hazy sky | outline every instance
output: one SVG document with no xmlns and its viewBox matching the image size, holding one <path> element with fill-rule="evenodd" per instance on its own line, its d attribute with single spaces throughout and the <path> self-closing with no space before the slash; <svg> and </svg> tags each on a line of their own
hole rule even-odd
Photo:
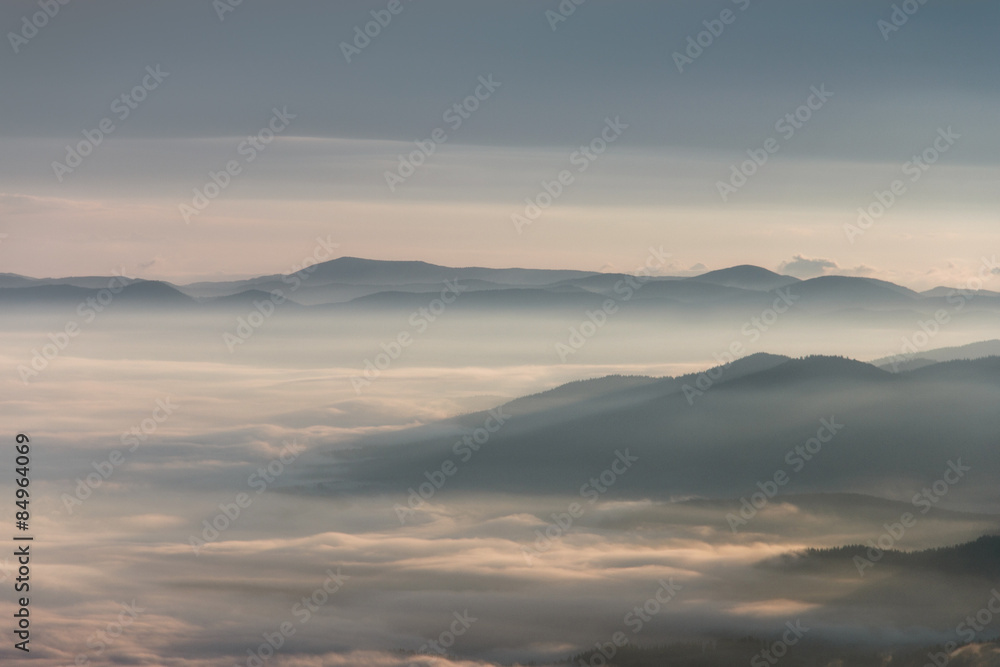
<svg viewBox="0 0 1000 667">
<path fill-rule="evenodd" d="M 0 86 L 0 270 L 31 275 L 108 274 L 123 265 L 131 275 L 184 282 L 205 277 L 285 272 L 312 252 L 317 235 L 334 240 L 345 255 L 385 259 L 420 259 L 441 264 L 630 270 L 642 262 L 649 244 L 663 245 L 674 257 L 673 272 L 751 263 L 808 277 L 822 272 L 877 276 L 916 287 L 961 283 L 994 248 L 1000 145 L 994 31 L 1000 7 L 929 2 L 891 32 L 892 2 L 842 1 L 585 2 L 559 22 L 557 1 L 400 1 L 398 14 L 387 14 L 388 2 L 243 1 L 220 16 L 221 1 L 130 2 L 106 0 L 69 3 L 33 30 L 36 2 L 16 0 L 0 5 Z M 519 233 L 511 219 L 565 170 L 571 179 L 553 203 Z M 181 210 L 232 159 L 241 172 L 201 211 L 185 220 Z M 384 174 L 435 134 L 441 141 L 414 172 L 391 191 Z M 851 239 L 844 229 L 898 179 L 900 184 L 887 213 Z M 768 160 L 724 201 L 718 187 L 752 151 L 761 156 L 769 145 Z M 104 122 L 113 128 L 71 172 L 52 166 Z M 276 140 L 257 149 L 242 142 L 271 123 L 276 111 L 288 113 Z M 575 152 L 603 134 L 615 140 L 594 161 Z M 905 163 L 926 150 L 942 150 L 928 170 Z M 358 37 L 374 13 L 387 24 L 366 42 Z M 691 58 L 679 72 L 677 51 Z"/>
</svg>

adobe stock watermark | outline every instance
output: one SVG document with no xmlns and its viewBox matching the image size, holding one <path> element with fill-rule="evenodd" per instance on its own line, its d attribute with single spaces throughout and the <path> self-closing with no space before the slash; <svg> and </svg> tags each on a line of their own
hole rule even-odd
<svg viewBox="0 0 1000 667">
<path fill-rule="evenodd" d="M 535 529 L 536 539 L 532 546 L 521 546 L 522 555 L 529 566 L 533 566 L 535 558 L 546 552 L 573 527 L 574 521 L 582 517 L 586 511 L 586 507 L 577 502 L 571 502 L 564 513 L 551 513 L 552 522 L 543 529 Z M 627 448 L 623 451 L 615 450 L 615 458 L 607 468 L 580 487 L 579 495 L 592 505 L 618 481 L 640 458 L 632 455 Z"/>
<path fill-rule="evenodd" d="M 42 346 L 31 350 L 32 358 L 28 365 L 20 364 L 17 369 L 20 378 L 23 384 L 28 385 L 30 380 L 39 376 L 69 345 L 72 340 L 82 332 L 81 323 L 75 320 L 68 320 L 61 331 L 51 332 L 47 335 L 50 342 Z M 125 275 L 123 266 L 119 272 L 113 271 L 114 277 L 110 278 L 106 287 L 101 289 L 93 296 L 89 296 L 78 304 L 75 312 L 83 320 L 83 324 L 90 324 L 110 306 L 116 296 L 134 279 Z"/>
<path fill-rule="evenodd" d="M 584 4 L 587 0 L 560 0 L 555 10 L 549 9 L 545 11 L 544 15 L 552 31 L 555 32 L 560 24 L 568 20 L 575 12 L 578 7 Z"/>
<path fill-rule="evenodd" d="M 93 129 L 84 129 L 82 132 L 84 139 L 73 145 L 65 145 L 66 154 L 63 162 L 53 161 L 51 165 L 57 181 L 62 183 L 65 177 L 83 164 L 84 160 L 94 152 L 118 127 L 112 117 L 105 117 L 99 121 Z M 147 99 L 150 93 L 159 87 L 170 73 L 161 71 L 159 64 L 145 67 L 146 74 L 136 86 L 117 97 L 110 105 L 110 109 L 119 122 L 124 122 L 139 105 Z"/>
<path fill-rule="evenodd" d="M 286 469 L 290 465 L 305 451 L 293 441 L 285 444 L 280 454 L 248 476 L 246 485 L 255 490 L 255 496 L 244 492 L 238 493 L 230 503 L 219 503 L 219 512 L 209 519 L 203 520 L 200 537 L 193 534 L 189 535 L 189 543 L 196 556 L 209 544 L 218 540 L 222 533 L 229 529 L 252 504 L 256 496 L 266 491 Z"/>
<path fill-rule="evenodd" d="M 272 116 L 265 127 L 261 128 L 256 134 L 249 136 L 237 145 L 236 152 L 242 159 L 230 159 L 219 172 L 208 171 L 209 179 L 199 188 L 194 188 L 190 204 L 185 203 L 179 204 L 178 209 L 185 223 L 190 224 L 191 218 L 201 214 L 232 182 L 234 178 L 242 173 L 245 166 L 252 162 L 283 132 L 287 129 L 290 123 L 298 115 L 289 113 L 286 106 L 279 111 L 276 107 L 272 109 Z"/>
<path fill-rule="evenodd" d="M 804 636 L 806 632 L 810 631 L 810 628 L 803 625 L 800 619 L 789 621 L 784 624 L 786 629 L 780 638 L 753 656 L 750 663 L 752 667 L 768 667 L 775 664 L 788 653 L 790 647 L 795 646 Z"/>
<path fill-rule="evenodd" d="M 623 625 L 630 629 L 633 635 L 640 633 L 647 624 L 665 608 L 684 587 L 674 582 L 672 576 L 665 580 L 659 579 L 659 587 L 652 596 L 626 613 L 622 620 Z M 585 660 L 581 657 L 576 663 L 581 667 L 605 667 L 616 656 L 620 649 L 629 644 L 629 638 L 622 629 L 613 633 L 608 642 L 595 642 L 593 652 L 589 660 Z"/>
<path fill-rule="evenodd" d="M 726 520 L 734 534 L 738 532 L 738 527 L 745 526 L 779 493 L 780 488 L 786 486 L 795 474 L 801 471 L 805 465 L 820 453 L 824 444 L 831 442 L 844 425 L 837 422 L 834 415 L 828 419 L 821 418 L 816 434 L 808 439 L 803 444 L 797 445 L 786 453 L 783 461 L 791 467 L 791 472 L 786 472 L 784 468 L 777 469 L 771 478 L 762 482 L 758 481 L 756 485 L 759 490 L 748 497 L 740 497 L 740 508 L 737 514 L 731 512 L 726 515 Z"/>
<path fill-rule="evenodd" d="M 417 172 L 437 150 L 439 146 L 447 142 L 450 136 L 445 128 L 439 127 L 433 130 L 425 140 L 414 140 L 416 149 L 405 155 L 398 155 L 398 163 L 394 171 L 384 171 L 384 177 L 390 192 L 395 192 L 396 188 Z M 457 131 L 480 107 L 481 103 L 487 101 L 503 83 L 492 80 L 494 75 L 490 74 L 485 77 L 478 76 L 478 84 L 471 94 L 458 103 L 453 104 L 444 111 L 442 118 L 452 132 Z"/>
<path fill-rule="evenodd" d="M 243 0 L 213 0 L 212 5 L 213 9 L 215 10 L 220 22 L 224 22 L 227 14 L 235 11 L 243 2 Z"/>
<path fill-rule="evenodd" d="M 717 18 L 703 21 L 705 29 L 694 35 L 688 35 L 686 42 L 686 47 L 684 51 L 676 51 L 671 55 L 679 73 L 683 74 L 687 66 L 691 65 L 722 36 L 728 26 L 734 24 L 739 14 L 728 8 L 722 10 Z M 752 5 L 752 0 L 731 0 L 741 12 L 747 10 Z"/>
<path fill-rule="evenodd" d="M 111 477 L 115 470 L 125 463 L 127 454 L 118 449 L 113 449 L 103 461 L 92 461 L 91 465 L 95 471 L 82 478 L 76 478 L 77 485 L 73 495 L 62 493 L 60 498 L 66 511 L 72 515 L 76 507 L 80 506 Z M 120 435 L 120 442 L 123 447 L 128 447 L 127 453 L 134 453 L 141 444 L 148 440 L 179 406 L 172 403 L 171 396 L 156 400 L 155 405 L 149 416 Z"/>
<path fill-rule="evenodd" d="M 393 508 L 401 524 L 405 524 L 406 520 L 425 505 L 446 483 L 449 478 L 454 476 L 460 469 L 461 465 L 469 462 L 478 451 L 487 444 L 493 434 L 499 431 L 512 416 L 503 412 L 503 405 L 489 411 L 482 425 L 454 442 L 452 450 L 458 460 L 458 464 L 450 458 L 444 460 L 435 470 L 425 471 L 424 476 L 428 480 L 415 487 L 408 488 L 407 505 L 395 504 Z"/>
<path fill-rule="evenodd" d="M 892 366 L 892 372 L 899 373 L 899 365 L 929 345 L 942 329 L 951 323 L 953 314 L 960 312 L 970 302 L 975 299 L 978 293 L 993 276 L 1000 274 L 1000 267 L 995 255 L 989 258 L 983 257 L 978 272 L 978 276 L 968 279 L 962 289 L 951 289 L 946 296 L 946 301 L 951 307 L 950 311 L 942 308 L 935 311 L 931 317 L 918 321 L 916 330 L 910 335 L 902 338 L 899 352 L 890 356 L 888 364 Z"/>
<path fill-rule="evenodd" d="M 448 649 L 454 645 L 457 638 L 464 635 L 479 618 L 470 615 L 469 611 L 466 609 L 460 613 L 456 611 L 452 613 L 453 619 L 446 629 L 439 633 L 436 639 L 429 640 L 417 649 L 418 654 L 424 654 L 435 653 L 444 656 L 448 655 Z"/>
<path fill-rule="evenodd" d="M 773 136 L 765 140 L 761 148 L 746 150 L 749 159 L 739 164 L 731 164 L 731 173 L 727 181 L 717 181 L 716 186 L 723 202 L 728 202 L 731 195 L 735 194 L 749 182 L 770 159 L 780 151 L 783 145 L 779 139 Z M 826 85 L 822 83 L 819 87 L 811 86 L 809 95 L 804 102 L 793 111 L 785 114 L 775 122 L 774 129 L 785 142 L 790 141 L 813 117 L 814 113 L 822 109 L 834 94 L 826 89 Z"/>
<path fill-rule="evenodd" d="M 695 399 L 705 394 L 722 378 L 725 372 L 746 350 L 746 345 L 738 338 L 732 342 L 723 353 L 714 353 L 713 358 L 721 365 L 707 370 L 697 376 L 694 385 L 686 383 L 682 386 L 682 390 L 689 405 L 694 405 Z M 777 323 L 781 316 L 790 310 L 800 298 L 792 293 L 789 288 L 781 288 L 774 291 L 776 297 L 771 306 L 744 323 L 740 329 L 741 335 L 749 339 L 750 343 L 754 343 Z"/>
<path fill-rule="evenodd" d="M 351 380 L 352 387 L 358 395 L 393 364 L 414 341 L 415 337 L 426 332 L 430 325 L 443 315 L 449 306 L 457 300 L 461 293 L 467 290 L 467 286 L 461 285 L 456 278 L 453 282 L 446 280 L 438 298 L 433 299 L 426 307 L 422 307 L 411 313 L 408 319 L 412 332 L 408 330 L 400 331 L 394 339 L 380 344 L 381 352 L 375 355 L 373 359 L 364 359 L 361 375 L 352 375 Z"/>
<path fill-rule="evenodd" d="M 282 289 L 274 289 L 269 292 L 269 298 L 265 300 L 253 300 L 253 309 L 245 316 L 237 317 L 234 332 L 224 331 L 222 338 L 231 354 L 235 352 L 236 347 L 247 342 L 264 323 L 272 317 L 278 306 L 285 302 L 288 298 Z M 317 243 L 311 255 L 306 256 L 302 261 L 293 265 L 288 273 L 281 275 L 281 282 L 290 286 L 288 291 L 289 295 L 295 292 L 310 278 L 318 263 L 327 261 L 334 258 L 333 250 L 339 248 L 339 244 L 330 241 L 330 234 L 325 238 L 317 236 Z"/>
<path fill-rule="evenodd" d="M 903 0 L 902 4 L 892 4 L 892 11 L 888 19 L 878 19 L 876 25 L 883 37 L 884 41 L 888 42 L 892 34 L 899 31 L 919 10 L 929 0 Z"/>
<path fill-rule="evenodd" d="M 303 597 L 290 608 L 290 618 L 281 622 L 274 631 L 262 633 L 263 642 L 256 647 L 246 649 L 247 657 L 243 664 L 247 667 L 261 667 L 297 633 L 296 621 L 300 627 L 309 622 L 318 611 L 328 602 L 331 597 L 341 589 L 350 576 L 342 574 L 338 566 L 335 573 L 332 569 L 326 569 L 326 579 L 307 596 Z"/>
<path fill-rule="evenodd" d="M 111 645 L 124 634 L 125 630 L 137 620 L 140 614 L 146 611 L 146 607 L 138 607 L 137 602 L 134 598 L 130 603 L 118 603 L 121 609 L 117 615 L 117 620 L 108 622 L 104 628 L 91 634 L 86 643 L 88 648 L 94 652 L 82 652 L 75 655 L 73 664 L 80 667 L 84 667 L 93 659 L 100 658 Z"/>
<path fill-rule="evenodd" d="M 958 642 L 948 640 L 943 646 L 945 652 L 931 652 L 927 654 L 930 661 L 923 667 L 945 667 L 951 662 L 951 653 L 961 646 L 975 641 L 978 633 L 983 633 L 1000 613 L 1000 591 L 993 587 L 990 591 L 990 596 L 986 603 L 977 611 L 966 616 L 964 620 L 958 623 L 955 629 L 955 634 L 960 638 Z"/>
<path fill-rule="evenodd" d="M 541 180 L 540 184 L 541 188 L 534 196 L 525 198 L 525 206 L 522 212 L 511 214 L 511 220 L 517 233 L 521 234 L 524 228 L 534 223 L 556 200 L 560 198 L 568 187 L 575 183 L 576 177 L 571 170 L 565 169 L 560 171 L 552 181 Z M 607 117 L 599 135 L 569 155 L 569 164 L 576 169 L 576 173 L 583 173 L 607 151 L 611 144 L 615 143 L 630 126 L 620 120 L 620 115 L 613 119 Z"/>
<path fill-rule="evenodd" d="M 15 54 L 19 54 L 22 47 L 28 44 L 31 39 L 38 35 L 40 30 L 49 24 L 49 21 L 58 15 L 62 7 L 68 5 L 71 0 L 38 0 L 37 4 L 41 11 L 33 13 L 30 17 L 26 15 L 22 17 L 20 30 L 17 32 L 9 31 L 7 35 L 10 43 Z"/>
<path fill-rule="evenodd" d="M 660 586 L 655 593 L 642 604 L 636 606 L 623 616 L 623 624 L 629 628 L 633 634 L 638 634 L 655 616 L 659 614 L 668 603 L 684 588 L 681 584 L 675 583 L 672 577 L 668 577 L 667 580 L 658 580 Z M 609 659 L 613 656 L 605 656 Z"/>
<path fill-rule="evenodd" d="M 893 180 L 887 189 L 873 191 L 874 198 L 868 205 L 858 208 L 858 217 L 855 224 L 844 224 L 844 231 L 848 241 L 852 244 L 890 210 L 908 191 L 907 180 L 911 184 L 917 183 L 955 144 L 961 137 L 948 125 L 947 129 L 937 128 L 937 136 L 929 146 L 901 165 L 900 169 L 906 180 L 899 178 Z"/>
<path fill-rule="evenodd" d="M 277 307 L 287 300 L 282 290 L 274 289 L 269 292 L 269 297 L 265 300 L 253 299 L 253 308 L 245 317 L 241 316 L 237 317 L 234 332 L 224 331 L 221 338 L 231 354 L 235 352 L 237 346 L 241 345 L 251 338 L 256 331 L 275 313 Z"/>
<path fill-rule="evenodd" d="M 370 11 L 373 20 L 364 24 L 363 29 L 360 24 L 355 26 L 353 31 L 354 35 L 352 42 L 342 41 L 339 46 L 348 64 L 365 49 L 381 34 L 382 30 L 388 27 L 393 20 L 394 16 L 401 14 L 405 8 L 401 0 L 389 0 L 385 9 Z"/>
<path fill-rule="evenodd" d="M 636 268 L 634 276 L 628 276 L 616 282 L 613 288 L 615 296 L 604 300 L 599 308 L 593 311 L 585 310 L 585 319 L 578 324 L 569 328 L 569 336 L 566 342 L 556 342 L 555 351 L 560 360 L 565 363 L 569 356 L 577 353 L 605 326 L 609 318 L 618 312 L 620 304 L 629 302 L 642 287 L 654 277 L 654 273 L 663 268 L 671 254 L 664 252 L 662 246 L 654 249 L 651 245 L 648 249 L 650 253 L 643 265 Z"/>
<path fill-rule="evenodd" d="M 907 530 L 917 525 L 919 517 L 909 512 L 903 512 L 896 523 L 883 523 L 884 532 L 874 540 L 868 539 L 865 556 L 854 555 L 853 562 L 860 576 L 865 576 L 865 570 L 872 567 L 884 557 L 886 551 L 891 550 L 905 535 Z M 960 457 L 954 461 L 949 460 L 942 476 L 913 496 L 911 502 L 914 508 L 919 508 L 921 514 L 926 514 L 947 495 L 951 487 L 959 483 L 972 468 L 962 464 Z"/>
</svg>

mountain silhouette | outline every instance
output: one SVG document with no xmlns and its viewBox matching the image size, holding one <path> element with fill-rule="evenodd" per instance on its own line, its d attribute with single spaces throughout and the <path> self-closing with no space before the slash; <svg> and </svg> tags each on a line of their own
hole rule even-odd
<svg viewBox="0 0 1000 667">
<path fill-rule="evenodd" d="M 901 475 L 931 482 L 952 459 L 976 460 L 978 474 L 965 487 L 981 486 L 986 495 L 986 481 L 1000 475 L 1000 461 L 993 455 L 1000 426 L 1000 359 L 987 359 L 936 366 L 897 375 L 852 359 L 818 356 L 794 359 L 758 354 L 738 362 L 690 375 L 649 381 L 590 381 L 556 391 L 567 398 L 533 411 L 528 400 L 510 401 L 504 409 L 514 416 L 477 455 L 477 463 L 450 482 L 448 491 L 493 489 L 514 492 L 574 493 L 580 482 L 601 469 L 616 449 L 627 447 L 644 461 L 614 493 L 621 498 L 666 498 L 678 496 L 730 497 L 773 475 L 777 467 L 787 467 L 786 453 L 814 437 L 823 424 L 836 424 L 836 446 L 823 448 L 823 465 L 806 469 L 796 482 L 798 493 L 859 491 L 878 496 Z M 482 425 L 489 412 L 478 412 L 381 437 L 361 438 L 354 453 L 342 455 L 352 478 L 382 490 L 409 483 L 415 470 L 432 470 L 452 454 L 454 441 Z"/>
<path fill-rule="evenodd" d="M 779 274 L 757 266 L 749 265 L 739 265 L 733 267 L 712 271 L 687 279 L 687 280 L 713 284 L 728 287 L 769 291 L 800 282 L 798 278 Z"/>
</svg>

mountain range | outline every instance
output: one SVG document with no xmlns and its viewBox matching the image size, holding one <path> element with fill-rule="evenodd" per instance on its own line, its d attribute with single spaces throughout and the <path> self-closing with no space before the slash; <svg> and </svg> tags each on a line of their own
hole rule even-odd
<svg viewBox="0 0 1000 667">
<path fill-rule="evenodd" d="M 289 274 L 266 275 L 246 280 L 177 284 L 128 278 L 91 276 L 41 279 L 12 274 L 0 274 L 0 304 L 26 305 L 70 303 L 92 297 L 109 285 L 125 287 L 120 293 L 149 306 L 243 305 L 277 289 L 289 300 L 305 306 L 421 307 L 450 280 L 461 285 L 460 307 L 513 308 L 528 305 L 559 308 L 597 307 L 608 298 L 656 309 L 731 308 L 764 310 L 784 289 L 801 309 L 821 312 L 902 310 L 928 312 L 943 308 L 954 309 L 959 298 L 981 311 L 1000 312 L 1000 293 L 988 291 L 964 292 L 943 286 L 920 293 L 889 282 L 863 277 L 825 276 L 804 280 L 746 264 L 690 277 L 653 276 L 644 280 L 618 273 L 510 268 L 448 267 L 415 261 L 388 261 L 341 257 Z"/>
<path fill-rule="evenodd" d="M 904 479 L 934 481 L 957 458 L 974 465 L 976 472 L 963 486 L 970 499 L 984 502 L 994 496 L 989 480 L 1000 478 L 1000 462 L 994 455 L 1000 430 L 1000 356 L 932 363 L 917 369 L 895 373 L 844 357 L 816 356 L 794 359 L 779 355 L 755 354 L 701 373 L 661 378 L 618 376 L 574 383 L 505 404 L 499 409 L 512 417 L 476 455 L 478 463 L 450 480 L 447 492 L 482 490 L 518 493 L 571 493 L 613 458 L 616 449 L 626 448 L 644 462 L 614 494 L 621 498 L 734 497 L 753 492 L 758 481 L 771 479 L 778 468 L 793 472 L 795 493 L 860 492 L 880 496 Z M 451 445 L 483 424 L 491 414 L 485 411 L 360 441 L 355 449 L 339 453 L 340 476 L 370 486 L 372 492 L 407 489 L 416 471 L 433 470 L 455 455 Z M 820 464 L 808 465 L 809 456 L 789 454 L 826 428 L 835 443 L 823 448 Z"/>
</svg>

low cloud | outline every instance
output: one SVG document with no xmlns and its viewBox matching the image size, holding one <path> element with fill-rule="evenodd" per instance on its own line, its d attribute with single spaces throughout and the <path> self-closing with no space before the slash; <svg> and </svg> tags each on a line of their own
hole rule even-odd
<svg viewBox="0 0 1000 667">
<path fill-rule="evenodd" d="M 838 264 L 832 260 L 821 258 L 808 258 L 800 254 L 794 256 L 792 260 L 784 262 L 779 267 L 780 272 L 800 278 L 806 279 L 828 274 L 839 268 Z"/>
<path fill-rule="evenodd" d="M 844 276 L 867 277 L 877 272 L 874 268 L 864 265 L 859 265 L 852 268 L 842 267 L 834 260 L 823 258 L 810 258 L 797 253 L 791 261 L 783 262 L 779 267 L 779 272 L 800 278 L 807 279 L 827 275 L 837 275 Z"/>
</svg>

